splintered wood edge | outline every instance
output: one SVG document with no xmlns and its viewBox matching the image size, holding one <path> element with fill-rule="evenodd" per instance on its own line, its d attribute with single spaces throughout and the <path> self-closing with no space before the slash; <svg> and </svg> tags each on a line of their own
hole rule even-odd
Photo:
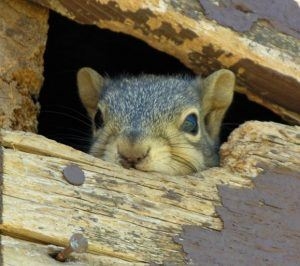
<svg viewBox="0 0 300 266">
<path fill-rule="evenodd" d="M 251 122 L 247 122 L 231 133 L 227 142 L 223 144 L 220 150 L 221 162 L 221 166 L 232 170 L 234 173 L 253 178 L 263 171 L 262 165 L 267 165 L 270 167 L 281 167 L 297 171 L 300 169 L 300 126 L 291 126 L 270 122 L 249 121 Z"/>
<path fill-rule="evenodd" d="M 107 256 L 113 258 L 109 264 L 113 265 L 113 259 L 132 263 L 169 262 L 182 263 L 185 257 L 179 246 L 173 243 L 172 238 L 180 233 L 182 225 L 197 225 L 218 230 L 222 229 L 222 224 L 215 212 L 215 206 L 221 205 L 217 188 L 220 184 L 238 187 L 252 187 L 251 179 L 264 169 L 257 166 L 260 162 L 270 165 L 282 166 L 292 169 L 300 169 L 300 127 L 287 126 L 274 123 L 248 122 L 232 133 L 228 142 L 223 145 L 221 150 L 222 160 L 222 168 L 213 168 L 193 176 L 173 177 L 123 169 L 63 145 L 34 134 L 1 130 L 1 143 L 4 155 L 3 196 L 2 233 L 36 242 L 66 246 L 70 235 L 75 232 L 83 232 L 88 238 L 90 242 L 88 254 L 93 253 L 97 255 L 100 262 L 104 261 L 102 257 Z M 62 175 L 62 169 L 71 162 L 80 166 L 85 172 L 87 179 L 83 187 L 73 187 L 66 182 Z M 67 222 L 62 222 L 67 218 Z M 80 257 L 77 262 L 81 262 Z"/>
</svg>

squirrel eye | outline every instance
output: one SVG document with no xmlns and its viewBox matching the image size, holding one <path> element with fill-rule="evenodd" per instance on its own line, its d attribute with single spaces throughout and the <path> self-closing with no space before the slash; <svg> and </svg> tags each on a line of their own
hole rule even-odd
<svg viewBox="0 0 300 266">
<path fill-rule="evenodd" d="M 195 135 L 198 133 L 198 128 L 197 115 L 195 114 L 189 114 L 185 119 L 181 127 L 184 132 L 189 133 Z"/>
<path fill-rule="evenodd" d="M 100 129 L 99 128 L 103 127 L 104 121 L 103 123 L 103 118 L 102 113 L 100 109 L 98 109 L 95 116 L 94 120 L 96 129 Z"/>
</svg>

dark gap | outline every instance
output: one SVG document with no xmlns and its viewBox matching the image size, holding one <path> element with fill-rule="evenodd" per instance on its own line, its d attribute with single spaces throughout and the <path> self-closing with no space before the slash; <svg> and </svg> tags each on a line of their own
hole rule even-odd
<svg viewBox="0 0 300 266">
<path fill-rule="evenodd" d="M 91 137 L 91 125 L 77 95 L 76 80 L 76 72 L 80 67 L 87 66 L 94 68 L 102 74 L 112 77 L 121 73 L 127 73 L 135 75 L 142 73 L 164 74 L 187 73 L 193 73 L 176 59 L 162 52 L 156 50 L 140 40 L 127 35 L 106 30 L 102 30 L 94 26 L 81 25 L 67 19 L 55 13 L 50 12 L 48 42 L 44 58 L 45 60 L 44 84 L 40 94 L 39 101 L 41 105 L 41 112 L 39 118 L 39 133 L 47 137 L 81 150 L 86 151 Z M 221 139 L 225 141 L 229 133 L 245 121 L 250 120 L 272 121 L 283 122 L 279 117 L 263 107 L 250 101 L 244 95 L 235 95 L 235 100 L 224 121 L 222 128 Z"/>
<path fill-rule="evenodd" d="M 230 107 L 226 115 L 222 125 L 221 136 L 221 142 L 226 141 L 229 134 L 236 128 L 240 125 L 247 121 L 253 120 L 264 121 L 271 121 L 280 123 L 287 124 L 287 122 L 281 119 L 281 117 L 277 115 L 268 109 L 260 105 L 248 100 L 246 96 L 242 94 L 235 93 L 233 103 Z"/>
</svg>

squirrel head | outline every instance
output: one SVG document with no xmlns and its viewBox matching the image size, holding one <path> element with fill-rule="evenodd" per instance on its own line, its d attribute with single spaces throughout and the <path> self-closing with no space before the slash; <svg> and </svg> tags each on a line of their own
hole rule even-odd
<svg viewBox="0 0 300 266">
<path fill-rule="evenodd" d="M 225 113 L 232 101 L 235 79 L 234 74 L 228 70 L 218 70 L 206 78 L 177 75 L 169 76 L 141 75 L 137 77 L 126 76 L 110 79 L 104 78 L 93 69 L 85 67 L 80 69 L 77 74 L 77 80 L 79 96 L 93 123 L 94 139 L 90 148 L 90 154 L 103 159 L 120 165 L 126 168 L 133 168 L 143 171 L 156 172 L 177 175 L 189 174 L 218 164 L 218 152 L 220 127 Z"/>
</svg>

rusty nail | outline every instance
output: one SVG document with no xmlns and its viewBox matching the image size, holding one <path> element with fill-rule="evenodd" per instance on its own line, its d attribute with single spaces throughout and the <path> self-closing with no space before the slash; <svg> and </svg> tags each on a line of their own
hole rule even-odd
<svg viewBox="0 0 300 266">
<path fill-rule="evenodd" d="M 55 258 L 57 260 L 62 262 L 66 261 L 66 260 L 72 252 L 76 252 L 81 253 L 86 251 L 88 246 L 88 242 L 86 238 L 81 234 L 80 233 L 76 233 L 72 235 L 69 242 L 69 246 L 64 249 L 57 254 Z"/>
</svg>

